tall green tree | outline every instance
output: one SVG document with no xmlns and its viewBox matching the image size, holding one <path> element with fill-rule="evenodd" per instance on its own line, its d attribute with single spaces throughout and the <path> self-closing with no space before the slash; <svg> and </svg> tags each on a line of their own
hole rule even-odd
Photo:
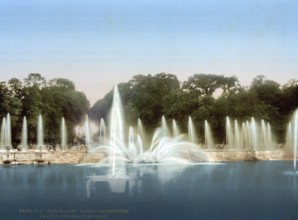
<svg viewBox="0 0 298 220">
<path fill-rule="evenodd" d="M 132 78 L 128 83 L 123 83 L 118 86 L 122 100 L 123 105 L 125 113 L 125 117 L 127 124 L 135 125 L 139 117 L 149 132 L 153 130 L 159 123 L 162 116 L 165 112 L 163 106 L 163 101 L 165 97 L 174 91 L 179 90 L 179 82 L 176 76 L 172 74 L 161 73 L 154 75 L 137 75 Z M 103 99 L 98 101 L 90 110 L 90 116 L 98 121 L 101 118 L 108 119 L 110 109 L 112 100 L 112 90 Z"/>
<path fill-rule="evenodd" d="M 222 75 L 209 74 L 205 74 L 201 73 L 202 74 L 196 74 L 190 77 L 189 78 L 188 80 L 184 82 L 182 88 L 188 91 L 197 95 L 198 96 L 212 96 L 215 92 L 218 89 L 222 89 L 224 93 L 226 93 L 239 85 L 238 80 L 235 76 L 230 77 L 226 77 Z"/>
<path fill-rule="evenodd" d="M 1 118 L 5 117 L 7 113 L 10 113 L 13 136 L 12 137 L 14 146 L 18 145 L 21 140 L 21 133 L 23 118 L 25 116 L 27 117 L 28 131 L 28 143 L 36 144 L 37 128 L 37 119 L 39 114 L 42 114 L 44 122 L 45 143 L 60 143 L 60 128 L 61 118 L 65 117 L 68 128 L 69 141 L 72 141 L 75 135 L 75 131 L 74 128 L 81 123 L 82 123 L 89 109 L 89 102 L 84 93 L 76 91 L 74 83 L 68 79 L 62 78 L 58 78 L 47 81 L 40 73 L 31 73 L 22 81 L 16 78 L 10 79 L 7 83 L 5 82 L 0 83 L 0 116 Z"/>
<path fill-rule="evenodd" d="M 292 113 L 297 107 L 298 109 L 298 80 L 291 79 L 293 80 L 289 80 L 282 88 L 282 92 L 283 96 L 281 101 L 282 103 L 282 112 L 284 115 L 288 115 Z"/>
<path fill-rule="evenodd" d="M 264 119 L 268 120 L 273 126 L 273 129 L 279 141 L 283 141 L 283 133 L 285 132 L 286 122 L 282 113 L 283 103 L 283 95 L 280 86 L 281 85 L 276 82 L 268 79 L 266 77 L 262 75 L 258 75 L 253 81 L 251 86 L 249 90 L 250 93 L 255 93 L 258 98 L 258 99 L 262 104 L 266 105 L 266 112 L 267 118 Z"/>
</svg>

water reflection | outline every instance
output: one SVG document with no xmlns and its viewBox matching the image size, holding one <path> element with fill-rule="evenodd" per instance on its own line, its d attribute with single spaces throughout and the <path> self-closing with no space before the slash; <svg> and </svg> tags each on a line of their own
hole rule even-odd
<svg viewBox="0 0 298 220">
<path fill-rule="evenodd" d="M 284 171 L 283 174 L 283 175 L 292 177 L 292 183 L 293 199 L 295 200 L 297 197 L 297 179 L 296 181 L 298 173 L 296 172 L 291 171 L 287 170 L 288 171 Z"/>
<path fill-rule="evenodd" d="M 219 165 L 215 163 L 204 163 L 200 164 L 159 164 L 140 164 L 126 165 L 116 169 L 115 175 L 112 175 L 112 168 L 103 166 L 96 168 L 100 170 L 101 175 L 94 174 L 87 177 L 86 186 L 87 197 L 90 198 L 92 191 L 96 191 L 97 187 L 96 186 L 97 184 L 104 183 L 108 185 L 109 192 L 114 193 L 128 193 L 131 197 L 134 194 L 140 194 L 144 186 L 144 182 L 149 178 L 155 181 L 153 184 L 163 187 L 170 182 L 174 182 L 181 177 L 184 172 L 191 167 L 196 166 Z M 204 169 L 200 171 L 200 175 L 206 175 L 210 177 L 212 174 L 211 169 Z M 213 168 L 216 166 L 212 166 Z M 208 180 L 208 178 L 204 180 Z"/>
<path fill-rule="evenodd" d="M 0 213 L 6 212 L 19 220 L 17 209 L 24 207 L 44 210 L 48 208 L 57 209 L 105 209 L 118 208 L 129 209 L 131 214 L 126 219 L 150 219 L 267 219 L 290 219 L 289 216 L 296 220 L 298 216 L 297 205 L 297 177 L 291 172 L 284 172 L 292 170 L 291 162 L 283 161 L 276 162 L 238 163 L 181 165 L 149 164 L 127 165 L 116 169 L 115 176 L 111 175 L 111 167 L 75 166 L 45 166 L 41 167 L 31 166 L 18 166 L 0 167 L 0 179 L 2 183 L 0 189 L 0 202 L 5 201 L 0 208 Z M 121 219 L 115 217 L 110 219 Z"/>
<path fill-rule="evenodd" d="M 115 193 L 122 193 L 126 192 L 126 186 L 134 186 L 134 176 L 128 176 L 125 170 L 122 170 L 117 172 L 117 174 L 113 176 L 113 175 L 108 174 L 104 175 L 96 175 L 88 176 L 87 179 L 86 186 L 87 196 L 89 199 L 93 189 L 95 190 L 96 189 L 95 184 L 102 182 L 107 183 L 109 188 L 109 191 Z"/>
</svg>

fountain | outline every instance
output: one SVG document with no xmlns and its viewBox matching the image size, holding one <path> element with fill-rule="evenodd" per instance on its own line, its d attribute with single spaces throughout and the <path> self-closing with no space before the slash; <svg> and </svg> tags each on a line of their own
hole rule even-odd
<svg viewBox="0 0 298 220">
<path fill-rule="evenodd" d="M 180 135 L 180 131 L 175 119 L 174 118 L 172 122 L 173 130 L 173 137 L 176 137 Z"/>
<path fill-rule="evenodd" d="M 170 132 L 166 121 L 165 116 L 162 116 L 161 123 L 162 135 L 165 136 L 170 136 Z"/>
<path fill-rule="evenodd" d="M 296 165 L 297 155 L 298 139 L 297 141 L 298 137 L 298 110 L 296 110 L 295 115 L 293 121 L 293 127 L 294 125 L 293 134 L 294 138 L 293 139 L 293 145 L 294 153 L 293 151 L 294 161 L 294 171 L 296 174 Z"/>
<path fill-rule="evenodd" d="M 156 128 L 151 138 L 144 130 L 141 119 L 139 117 L 135 127 L 124 124 L 124 116 L 121 98 L 117 86 L 114 86 L 113 98 L 109 122 L 106 127 L 105 121 L 101 118 L 99 126 L 99 140 L 97 143 L 92 140 L 91 129 L 91 125 L 87 114 L 84 126 L 85 143 L 90 153 L 101 151 L 97 156 L 92 158 L 92 162 L 97 161 L 102 164 L 109 164 L 114 170 L 111 172 L 115 174 L 115 166 L 126 163 L 187 163 L 201 161 L 207 161 L 208 157 L 199 146 L 204 146 L 207 150 L 208 154 L 212 155 L 212 150 L 215 145 L 212 135 L 211 128 L 207 120 L 204 121 L 204 136 L 198 138 L 191 116 L 188 117 L 187 126 L 187 134 L 181 134 L 175 119 L 172 119 L 171 127 L 167 124 L 168 119 L 163 115 L 160 121 L 160 127 Z M 237 150 L 241 153 L 249 151 L 262 158 L 271 158 L 266 151 L 271 150 L 275 144 L 270 124 L 262 119 L 258 121 L 254 118 L 242 122 L 227 116 L 225 125 L 226 127 L 226 148 L 230 154 L 229 157 L 217 157 L 217 151 L 213 154 L 216 158 L 230 158 L 239 160 Z M 11 146 L 11 135 L 10 114 L 2 119 L 1 134 L 1 147 Z M 43 133 L 43 123 L 41 114 L 39 114 L 37 126 L 37 149 L 42 150 L 44 146 Z M 67 136 L 65 119 L 61 118 L 61 146 L 64 151 L 67 146 Z M 27 122 L 25 116 L 23 122 L 21 147 L 27 148 Z M 293 118 L 291 123 L 287 139 L 293 140 L 295 136 L 293 135 L 296 123 Z M 198 140 L 204 140 L 204 142 L 198 142 Z"/>
<path fill-rule="evenodd" d="M 112 173 L 114 177 L 115 172 L 116 156 L 116 150 L 119 150 L 126 154 L 126 156 L 128 156 L 126 150 L 123 145 L 124 145 L 124 132 L 123 117 L 123 113 L 122 104 L 120 96 L 118 89 L 118 86 L 115 86 L 114 88 L 112 105 L 110 123 L 111 121 L 110 128 L 110 145 L 112 146 L 109 153 L 112 154 L 112 169 L 113 167 Z"/>
<path fill-rule="evenodd" d="M 22 133 L 21 144 L 21 148 L 22 150 L 26 150 L 28 148 L 28 144 L 27 142 L 28 138 L 27 129 L 27 121 L 25 115 L 23 118 Z"/>
<path fill-rule="evenodd" d="M 10 163 L 14 160 L 14 156 L 12 148 L 11 139 L 11 126 L 10 115 L 8 112 L 6 116 L 2 119 L 1 132 L 1 147 L 0 149 L 4 152 L 6 152 L 1 156 L 3 156 L 3 160 L 2 158 L 3 163 Z"/>
<path fill-rule="evenodd" d="M 273 138 L 271 126 L 269 122 L 267 122 L 267 130 L 266 128 L 267 134 L 266 133 L 263 135 L 266 135 L 266 139 L 267 145 L 264 147 L 269 146 L 269 148 L 272 148 L 275 144 L 274 138 Z"/>
<path fill-rule="evenodd" d="M 5 146 L 6 132 L 6 119 L 7 118 L 3 117 L 1 127 L 1 142 L 0 149 L 3 150 Z"/>
<path fill-rule="evenodd" d="M 7 118 L 6 125 L 7 123 L 6 127 L 7 131 L 6 129 L 6 139 L 5 146 L 8 150 L 9 149 L 12 147 L 11 140 L 11 124 L 10 115 L 8 112 L 7 115 L 6 120 Z"/>
<path fill-rule="evenodd" d="M 139 133 L 135 134 L 133 128 L 131 127 L 129 128 L 128 145 L 129 161 L 134 161 L 138 156 L 143 154 L 143 144 Z"/>
<path fill-rule="evenodd" d="M 226 120 L 226 145 L 229 147 L 233 147 L 234 145 L 234 136 L 231 123 L 230 119 L 227 115 Z"/>
<path fill-rule="evenodd" d="M 241 129 L 238 122 L 235 118 L 233 127 L 229 117 L 226 117 L 226 143 L 229 148 L 239 150 L 247 148 L 254 150 L 271 150 L 274 148 L 275 144 L 271 129 L 271 127 L 269 122 L 266 123 L 262 118 L 261 122 L 261 126 L 259 126 L 259 123 L 252 117 L 250 121 L 246 121 L 241 123 Z"/>
<path fill-rule="evenodd" d="M 106 156 L 105 158 L 99 161 L 99 164 L 109 164 L 112 168 L 112 175 L 114 176 L 116 172 L 116 167 L 125 163 L 178 163 L 186 164 L 192 161 L 207 161 L 208 159 L 207 155 L 203 152 L 197 144 L 184 140 L 184 136 L 180 134 L 180 132 L 175 121 L 173 123 L 173 136 L 171 135 L 164 115 L 161 119 L 161 127 L 157 128 L 154 133 L 151 142 L 147 148 L 149 150 L 144 150 L 143 139 L 146 139 L 142 126 L 141 120 L 138 118 L 137 128 L 128 127 L 128 134 L 125 136 L 125 127 L 121 101 L 117 85 L 115 86 L 110 118 L 109 130 L 110 135 L 109 142 L 96 148 L 96 150 L 104 151 Z M 196 141 L 194 127 L 190 117 L 189 122 L 190 136 L 192 141 Z M 128 137 L 126 141 L 124 137 Z"/>
<path fill-rule="evenodd" d="M 89 118 L 87 114 L 86 116 L 86 120 L 84 126 L 85 143 L 85 144 L 88 150 L 91 150 L 91 131 L 90 127 Z"/>
<path fill-rule="evenodd" d="M 293 151 L 293 169 L 295 174 L 296 172 L 297 155 L 298 141 L 298 110 L 297 108 L 293 115 L 291 120 L 288 125 L 287 135 L 286 140 L 286 145 L 292 147 Z"/>
<path fill-rule="evenodd" d="M 195 133 L 195 129 L 192 121 L 192 119 L 189 115 L 188 122 L 188 134 L 189 140 L 190 142 L 195 143 L 197 142 L 197 138 Z"/>
<path fill-rule="evenodd" d="M 242 136 L 241 141 L 242 143 L 244 148 L 250 148 L 251 144 L 251 137 L 250 126 L 248 121 L 244 122 L 242 122 L 241 133 Z"/>
<path fill-rule="evenodd" d="M 207 120 L 206 119 L 204 123 L 205 143 L 205 147 L 208 149 L 213 148 L 214 143 L 213 141 L 211 129 L 209 124 Z"/>
<path fill-rule="evenodd" d="M 238 122 L 235 118 L 234 123 L 235 136 L 234 139 L 235 137 L 234 144 L 236 149 L 239 149 L 241 146 L 241 138 L 239 126 Z"/>
<path fill-rule="evenodd" d="M 138 118 L 137 123 L 136 133 L 136 137 L 135 141 L 137 144 L 138 147 L 139 145 L 139 150 L 140 154 L 142 154 L 144 149 L 144 146 L 147 141 L 145 131 L 143 125 L 143 124 L 140 118 Z"/>
<path fill-rule="evenodd" d="M 257 126 L 254 118 L 252 116 L 251 120 L 250 129 L 251 127 L 252 141 L 252 147 L 255 151 L 257 149 L 258 145 L 258 135 Z"/>
<path fill-rule="evenodd" d="M 11 114 L 7 113 L 6 118 L 5 116 L 2 120 L 1 129 L 1 144 L 0 149 L 4 150 L 4 149 L 8 150 L 11 149 L 12 146 L 11 141 L 11 124 L 10 115 Z"/>
<path fill-rule="evenodd" d="M 144 129 L 143 131 L 143 126 L 142 122 L 140 118 L 138 118 L 137 121 L 137 130 L 138 134 L 143 135 Z"/>
<path fill-rule="evenodd" d="M 267 128 L 263 119 L 261 121 L 261 132 L 262 136 L 261 134 L 262 138 L 261 143 L 261 147 L 264 147 L 268 145 L 268 138 L 267 131 L 266 133 Z"/>
<path fill-rule="evenodd" d="M 62 117 L 61 122 L 61 146 L 62 150 L 66 150 L 67 148 L 67 133 L 65 121 L 64 117 Z"/>
<path fill-rule="evenodd" d="M 39 114 L 38 117 L 37 132 L 37 148 L 41 151 L 43 150 L 44 146 L 43 128 L 43 122 L 41 114 Z"/>
<path fill-rule="evenodd" d="M 97 150 L 104 153 L 98 164 L 89 166 L 46 166 L 41 169 L 33 166 L 20 166 L 16 169 L 1 168 L 1 175 L 7 183 L 2 186 L 1 196 L 6 199 L 6 203 L 0 207 L 2 213 L 9 213 L 15 219 L 25 217 L 16 211 L 8 212 L 7 207 L 25 207 L 29 210 L 47 210 L 43 213 L 31 214 L 37 218 L 46 216 L 47 212 L 74 211 L 66 215 L 81 218 L 81 212 L 79 216 L 74 213 L 87 210 L 93 218 L 99 218 L 99 212 L 110 213 L 105 218 L 117 218 L 117 206 L 128 211 L 130 215 L 122 216 L 126 219 L 141 219 L 145 217 L 152 219 L 197 219 L 201 218 L 212 219 L 238 219 L 246 215 L 254 219 L 280 219 L 297 216 L 296 177 L 296 164 L 298 141 L 298 108 L 295 112 L 288 126 L 287 139 L 287 145 L 293 146 L 293 174 L 291 161 L 263 161 L 256 163 L 245 163 L 237 161 L 230 163 L 196 163 L 200 161 L 208 161 L 209 158 L 196 142 L 196 135 L 191 117 L 188 118 L 188 134 L 181 134 L 175 120 L 168 126 L 166 116 L 161 116 L 160 125 L 153 133 L 152 138 L 147 137 L 142 125 L 142 120 L 138 119 L 135 127 L 125 124 L 121 101 L 117 86 L 115 86 L 110 122 L 106 125 L 103 119 L 100 120 L 98 148 L 92 141 L 90 123 L 87 116 L 84 128 L 87 146 L 90 153 L 95 154 Z M 226 136 L 228 147 L 228 151 L 212 150 L 214 143 L 211 126 L 206 119 L 204 123 L 204 142 L 208 153 L 226 154 L 234 155 L 231 149 L 235 149 L 236 154 L 244 149 L 264 151 L 274 146 L 274 139 L 269 122 L 252 118 L 246 121 L 242 121 L 226 117 Z M 10 131 L 10 116 L 5 116 L 2 121 L 1 132 L 1 146 L 7 146 L 11 138 Z M 43 117 L 39 114 L 37 126 L 37 148 L 43 149 Z M 61 147 L 67 147 L 65 118 L 61 118 Z M 27 145 L 27 122 L 24 116 L 21 143 L 23 147 Z M 38 151 L 36 162 L 44 162 L 47 157 L 45 152 Z M 283 171 L 289 167 L 294 181 Z M 69 154 L 62 152 L 50 152 L 53 156 Z M 19 155 L 30 155 L 29 151 L 15 153 Z M 156 212 L 156 206 L 162 207 L 162 212 Z M 26 200 L 14 198 L 30 198 L 30 203 Z M 233 207 L 233 211 L 227 211 L 227 207 Z M 47 203 L 40 202 L 47 197 Z M 86 187 L 86 197 L 82 192 Z M 146 213 L 144 213 L 144 204 L 146 204 Z M 248 201 L 251 206 L 247 208 Z M 103 202 L 98 202 L 99 197 Z M 233 160 L 232 156 L 227 160 Z M 262 205 L 267 203 L 271 205 Z M 58 216 L 67 216 L 63 214 Z"/>
<path fill-rule="evenodd" d="M 106 126 L 104 121 L 101 117 L 99 129 L 99 143 L 100 145 L 104 145 L 106 142 L 107 137 L 106 134 L 107 136 L 106 131 Z"/>
</svg>

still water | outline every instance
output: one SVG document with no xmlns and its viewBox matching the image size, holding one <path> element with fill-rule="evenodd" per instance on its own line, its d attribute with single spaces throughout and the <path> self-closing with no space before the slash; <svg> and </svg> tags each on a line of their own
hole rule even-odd
<svg viewBox="0 0 298 220">
<path fill-rule="evenodd" d="M 232 219 L 298 219 L 298 197 L 296 177 L 291 170 L 293 164 L 289 161 L 267 161 L 265 162 L 239 162 L 214 164 L 176 165 L 156 165 L 152 164 L 128 165 L 117 169 L 115 176 L 110 175 L 111 171 L 109 167 L 80 166 L 67 165 L 23 166 L 0 166 L 0 220 L 29 219 L 54 219 L 58 220 L 67 219 L 130 219 L 135 220 L 149 219 L 156 220 L 160 219 L 165 220 Z"/>
</svg>

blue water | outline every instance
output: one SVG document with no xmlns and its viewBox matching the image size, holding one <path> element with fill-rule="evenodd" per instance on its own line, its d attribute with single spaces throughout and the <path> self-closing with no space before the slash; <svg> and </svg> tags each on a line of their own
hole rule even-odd
<svg viewBox="0 0 298 220">
<path fill-rule="evenodd" d="M 115 177 L 110 175 L 111 171 L 108 167 L 76 166 L 69 165 L 21 166 L 0 166 L 0 220 L 23 219 L 122 219 L 137 219 L 168 220 L 229 219 L 298 219 L 298 183 L 296 183 L 296 177 L 291 171 L 292 165 L 291 161 L 268 161 L 266 162 L 238 162 L 219 164 L 200 164 L 188 166 L 176 165 L 148 165 L 142 164 L 138 166 L 127 165 L 126 167 L 118 168 Z"/>
</svg>

